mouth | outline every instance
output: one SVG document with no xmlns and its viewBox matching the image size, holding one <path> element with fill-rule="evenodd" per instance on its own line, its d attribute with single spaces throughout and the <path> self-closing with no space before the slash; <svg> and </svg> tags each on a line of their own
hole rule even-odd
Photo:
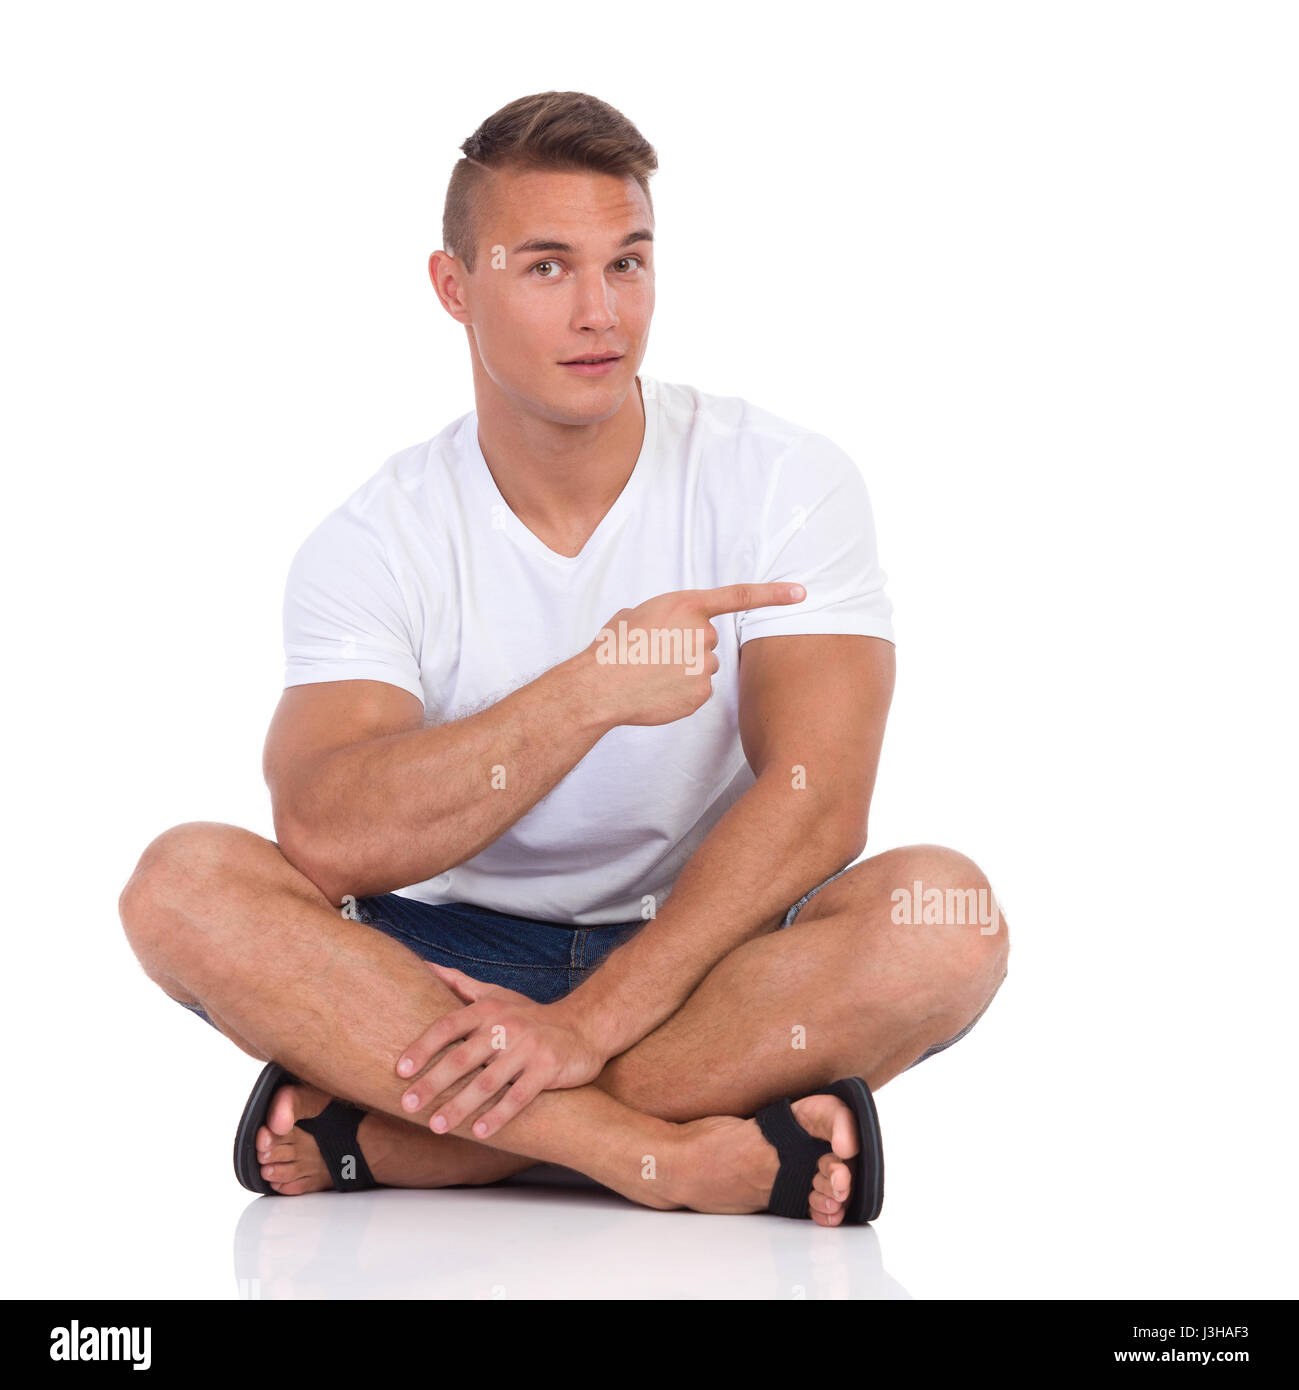
<svg viewBox="0 0 1299 1390">
<path fill-rule="evenodd" d="M 559 363 L 563 367 L 579 375 L 600 375 L 612 370 L 622 358 L 622 354 L 602 353 L 604 354 L 589 354 Z"/>
</svg>

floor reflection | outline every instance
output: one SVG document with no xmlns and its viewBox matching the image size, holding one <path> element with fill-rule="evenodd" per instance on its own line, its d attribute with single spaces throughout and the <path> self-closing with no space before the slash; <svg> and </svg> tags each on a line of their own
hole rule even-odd
<svg viewBox="0 0 1299 1390">
<path fill-rule="evenodd" d="M 717 1216 L 643 1209 L 601 1188 L 503 1186 L 425 1191 L 386 1189 L 360 1193 L 255 1198 L 242 1212 L 235 1234 L 235 1272 L 240 1298 L 546 1299 L 585 1298 L 904 1299 L 910 1296 L 882 1268 L 879 1239 L 873 1227 L 827 1229 L 769 1216 Z"/>
</svg>

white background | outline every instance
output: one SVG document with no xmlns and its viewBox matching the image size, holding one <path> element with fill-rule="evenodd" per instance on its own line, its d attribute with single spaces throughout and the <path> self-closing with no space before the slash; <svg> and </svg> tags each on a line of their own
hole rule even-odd
<svg viewBox="0 0 1299 1390">
<path fill-rule="evenodd" d="M 890 1194 L 870 1247 L 843 1231 L 787 1248 L 809 1261 L 810 1296 L 854 1290 L 841 1262 L 871 1253 L 911 1297 L 1294 1296 L 1294 569 L 1298 276 L 1296 18 L 1290 5 L 1091 3 L 609 6 L 63 4 L 7 10 L 0 45 L 4 146 L 3 317 L 8 897 L 4 1293 L 235 1297 L 234 1225 L 251 1200 L 230 1174 L 229 1138 L 256 1065 L 146 982 L 120 932 L 115 898 L 146 842 L 172 823 L 212 818 L 271 833 L 259 751 L 280 682 L 279 608 L 287 561 L 312 526 L 389 457 L 473 406 L 463 333 L 439 309 L 425 274 L 457 145 L 512 97 L 549 88 L 590 90 L 625 111 L 657 147 L 658 308 L 645 371 L 754 402 L 832 436 L 861 463 L 897 616 L 899 677 L 872 814 L 872 852 L 918 840 L 952 844 L 981 862 L 1001 897 L 1013 938 L 1010 980 L 968 1040 L 881 1091 Z M 787 1286 L 753 1279 L 752 1242 L 807 1241 L 802 1222 L 666 1216 L 605 1206 L 587 1249 L 636 1248 L 639 1291 L 683 1293 L 688 1249 L 707 1234 L 709 1292 L 788 1296 Z M 554 1205 L 534 1225 L 549 1292 L 626 1292 L 609 1270 L 567 1268 L 569 1231 Z M 439 1265 L 440 1220 L 471 1195 L 478 1242 L 495 1239 L 491 1194 L 401 1194 L 427 1207 L 425 1274 Z"/>
</svg>

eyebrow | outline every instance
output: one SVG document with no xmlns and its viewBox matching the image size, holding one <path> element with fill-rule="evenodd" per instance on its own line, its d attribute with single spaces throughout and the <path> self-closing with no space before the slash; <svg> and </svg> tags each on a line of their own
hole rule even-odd
<svg viewBox="0 0 1299 1390">
<path fill-rule="evenodd" d="M 516 246 L 511 253 L 515 255 L 525 252 L 540 252 L 564 254 L 573 254 L 577 249 L 570 244 L 542 238 L 532 238 Z M 627 234 L 616 248 L 620 250 L 638 242 L 653 242 L 653 234 L 649 229 L 641 228 Z"/>
</svg>

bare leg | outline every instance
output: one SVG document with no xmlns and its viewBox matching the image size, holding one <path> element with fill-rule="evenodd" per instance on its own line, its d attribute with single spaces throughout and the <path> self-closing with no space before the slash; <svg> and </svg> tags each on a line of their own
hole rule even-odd
<svg viewBox="0 0 1299 1390">
<path fill-rule="evenodd" d="M 717 1113 L 748 1115 L 779 1096 L 805 1095 L 840 1076 L 861 1075 L 875 1091 L 918 1059 L 928 1048 L 951 1040 L 986 1008 L 1007 973 L 1007 925 L 998 912 L 997 931 L 984 933 L 981 922 L 903 925 L 893 922 L 893 891 L 919 881 L 929 888 L 991 894 L 984 874 L 968 857 L 938 845 L 917 845 L 891 850 L 861 862 L 814 896 L 789 929 L 754 938 L 720 960 L 678 1012 L 626 1052 L 610 1061 L 594 1084 L 636 1108 L 667 1119 L 684 1120 Z"/>
<path fill-rule="evenodd" d="M 659 1118 L 683 1121 L 724 1114 L 748 1115 L 776 1097 L 808 1095 L 840 1075 L 861 1075 L 876 1091 L 933 1045 L 950 1040 L 985 1009 L 1006 974 L 1007 928 L 999 913 L 995 932 L 979 922 L 903 926 L 892 922 L 892 890 L 921 881 L 925 886 L 987 892 L 986 880 L 969 858 L 936 845 L 898 848 L 864 861 L 811 899 L 791 929 L 758 938 L 724 957 L 678 1012 L 633 1048 L 611 1061 L 594 1084 L 628 1105 Z M 362 1122 L 361 1146 L 380 1181 L 414 1187 L 497 1180 L 525 1162 L 462 1141 L 453 1166 L 440 1140 L 380 1115 Z M 328 1188 L 328 1176 L 311 1136 L 293 1130 L 294 1104 L 304 1115 L 322 1109 L 328 1098 L 318 1093 L 288 1096 L 264 1135 L 266 1156 L 288 1193 Z"/>
<path fill-rule="evenodd" d="M 192 825 L 169 832 L 151 845 L 123 895 L 122 910 L 129 937 L 150 975 L 178 1000 L 201 1003 L 221 1029 L 255 1056 L 273 1056 L 323 1092 L 346 1097 L 375 1112 L 394 1135 L 411 1120 L 397 1103 L 405 1084 L 395 1077 L 390 1059 L 434 1017 L 459 1004 L 405 947 L 341 916 L 269 842 L 229 826 Z M 712 1210 L 760 1210 L 774 1170 L 774 1158 L 765 1142 L 727 1128 L 747 1123 L 722 1119 L 681 1126 L 619 1102 L 616 1076 L 607 1090 L 594 1086 L 543 1094 L 490 1145 L 524 1157 L 574 1166 L 636 1201 L 653 1206 L 693 1205 Z M 700 1008 L 663 1026 L 681 1023 L 675 1051 L 702 1051 L 708 1066 L 716 1065 L 718 1040 Z M 807 1102 L 807 1126 L 842 1147 L 842 1118 L 828 1103 Z M 814 1067 L 800 1057 L 791 1074 L 831 1076 L 830 1050 L 823 1048 Z M 626 1084 L 646 1091 L 645 1073 L 625 1066 Z M 764 1098 L 793 1090 L 783 1077 L 764 1086 Z M 720 1163 L 731 1171 L 725 1184 L 698 1169 Z M 417 1115 L 422 1144 L 447 1144 L 446 1137 L 430 1135 Z M 654 1042 L 664 1057 L 661 1028 L 639 1046 Z M 677 1090 L 678 1073 L 659 1092 Z M 728 1043 L 753 1047 L 753 1036 Z M 733 1162 L 742 1149 L 753 1161 Z"/>
<path fill-rule="evenodd" d="M 398 1101 L 407 1084 L 395 1075 L 393 1063 L 405 1044 L 437 1016 L 460 1005 L 409 950 L 376 931 L 341 916 L 271 843 L 234 827 L 195 823 L 165 833 L 148 848 L 123 895 L 121 910 L 129 938 L 147 972 L 175 999 L 201 1004 L 213 1022 L 253 1055 L 273 1058 L 322 1092 L 421 1126 L 425 1118 L 406 1116 Z M 679 1127 L 629 1109 L 593 1086 L 543 1094 L 499 1136 L 522 1157 L 579 1167 L 598 1181 L 648 1206 L 679 1206 L 660 1183 L 639 1177 L 643 1155 L 655 1155 L 655 1177 L 675 1171 Z M 468 1135 L 474 1115 L 456 1132 Z"/>
</svg>

